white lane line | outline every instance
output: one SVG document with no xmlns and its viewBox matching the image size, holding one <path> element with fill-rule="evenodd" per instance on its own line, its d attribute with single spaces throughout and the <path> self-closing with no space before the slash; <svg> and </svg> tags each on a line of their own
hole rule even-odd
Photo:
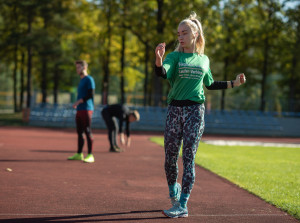
<svg viewBox="0 0 300 223">
<path fill-rule="evenodd" d="M 287 216 L 287 214 L 227 214 L 211 215 L 200 214 L 198 215 L 190 215 L 188 216 L 204 217 L 261 217 L 265 216 L 263 217 L 276 216 Z"/>
<path fill-rule="evenodd" d="M 256 146 L 273 147 L 285 147 L 300 148 L 300 144 L 286 143 L 277 143 L 261 142 L 245 141 L 241 141 L 223 140 L 203 140 L 203 142 L 207 144 L 218 145 L 236 146 Z"/>
</svg>

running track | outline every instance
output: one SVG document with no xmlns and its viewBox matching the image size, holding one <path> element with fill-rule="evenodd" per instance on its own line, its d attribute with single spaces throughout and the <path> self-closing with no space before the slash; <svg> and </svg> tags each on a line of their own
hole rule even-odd
<svg viewBox="0 0 300 223">
<path fill-rule="evenodd" d="M 299 221 L 253 195 L 241 189 L 224 179 L 200 167 L 196 168 L 196 181 L 189 204 L 189 218 L 183 219 L 173 219 L 165 218 L 160 211 L 170 207 L 166 182 L 163 167 L 164 153 L 162 148 L 148 140 L 152 134 L 132 134 L 132 146 L 123 153 L 117 154 L 108 152 L 108 142 L 104 131 L 94 131 L 94 154 L 96 162 L 92 164 L 88 164 L 77 161 L 69 161 L 65 159 L 76 151 L 76 143 L 77 137 L 74 130 L 35 128 L 0 127 L 0 222 L 37 222 L 41 223 L 56 222 L 70 222 L 74 223 L 89 222 L 175 222 L 232 223 L 295 223 Z M 295 139 L 284 139 L 288 142 L 295 142 Z M 182 168 L 182 163 L 180 163 L 180 175 Z M 212 139 L 213 136 L 207 138 Z"/>
</svg>

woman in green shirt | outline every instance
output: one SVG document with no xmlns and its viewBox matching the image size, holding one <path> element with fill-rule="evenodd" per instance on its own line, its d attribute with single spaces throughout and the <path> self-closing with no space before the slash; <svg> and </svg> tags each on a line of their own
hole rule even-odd
<svg viewBox="0 0 300 223">
<path fill-rule="evenodd" d="M 205 43 L 202 27 L 196 15 L 193 11 L 188 18 L 181 21 L 178 27 L 178 41 L 179 43 L 174 52 L 167 55 L 163 62 L 163 58 L 165 51 L 165 43 L 160 43 L 156 48 L 155 52 L 156 56 L 155 69 L 156 75 L 168 80 L 171 86 L 167 101 L 168 107 L 164 138 L 165 150 L 165 169 L 169 190 L 169 195 L 171 199 L 172 208 L 168 210 L 164 210 L 163 214 L 170 218 L 188 217 L 187 203 L 195 180 L 195 166 L 194 161 L 198 146 L 204 130 L 204 115 L 205 109 L 204 105 L 205 97 L 203 88 L 203 84 L 210 90 L 224 89 L 237 87 L 246 82 L 245 74 L 241 74 L 237 75 L 236 79 L 231 81 L 214 81 L 210 70 L 209 59 L 204 53 Z M 183 165 L 182 192 L 181 185 L 177 182 L 178 174 L 178 166 L 177 164 L 180 148 L 183 141 Z"/>
</svg>

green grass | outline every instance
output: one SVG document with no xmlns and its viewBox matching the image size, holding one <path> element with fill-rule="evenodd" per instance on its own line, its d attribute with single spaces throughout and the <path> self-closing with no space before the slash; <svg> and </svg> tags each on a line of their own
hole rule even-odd
<svg viewBox="0 0 300 223">
<path fill-rule="evenodd" d="M 22 113 L 3 114 L 0 113 L 0 126 L 26 126 L 27 124 L 22 121 Z"/>
<path fill-rule="evenodd" d="M 227 179 L 235 184 L 260 197 L 264 200 L 287 212 L 293 216 L 300 220 L 300 148 L 248 146 L 221 146 L 209 145 L 204 143 L 200 143 L 195 162 L 199 165 Z M 154 137 L 150 140 L 163 146 L 163 137 Z"/>
</svg>

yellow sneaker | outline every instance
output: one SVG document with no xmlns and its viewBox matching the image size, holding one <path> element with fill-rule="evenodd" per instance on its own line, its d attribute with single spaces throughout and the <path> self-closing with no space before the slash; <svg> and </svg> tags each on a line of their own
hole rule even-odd
<svg viewBox="0 0 300 223">
<path fill-rule="evenodd" d="M 68 160 L 84 160 L 84 158 L 83 153 L 76 153 L 76 154 L 70 157 L 68 157 Z"/>
<path fill-rule="evenodd" d="M 94 156 L 92 154 L 88 154 L 84 160 L 83 161 L 88 163 L 92 163 L 95 162 Z"/>
</svg>

